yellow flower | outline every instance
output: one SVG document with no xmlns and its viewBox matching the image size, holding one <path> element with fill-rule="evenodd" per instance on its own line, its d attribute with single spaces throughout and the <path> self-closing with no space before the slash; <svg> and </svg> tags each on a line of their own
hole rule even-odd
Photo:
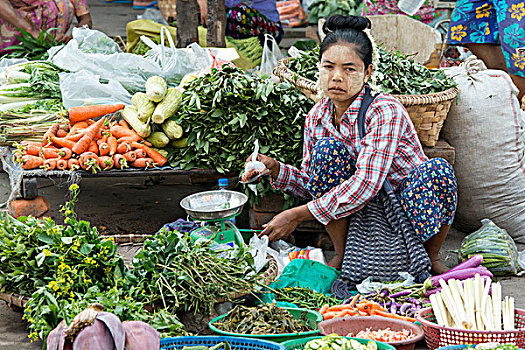
<svg viewBox="0 0 525 350">
<path fill-rule="evenodd" d="M 52 290 L 56 292 L 60 287 L 59 286 L 57 282 L 55 281 L 50 281 L 48 285 Z"/>
<path fill-rule="evenodd" d="M 44 249 L 43 252 L 45 255 L 46 256 L 50 256 L 51 254 L 51 253 L 48 249 Z"/>
<path fill-rule="evenodd" d="M 67 211 L 66 209 L 65 215 L 69 215 L 73 212 L 72 211 L 68 209 Z"/>
<path fill-rule="evenodd" d="M 453 40 L 460 41 L 467 35 L 466 31 L 463 29 L 467 29 L 462 25 L 458 25 L 451 28 L 451 37 Z"/>
<path fill-rule="evenodd" d="M 492 9 L 492 5 L 486 4 L 483 5 L 483 6 L 476 8 L 476 18 L 482 18 L 486 17 L 489 18 L 490 14 L 490 10 Z"/>
<path fill-rule="evenodd" d="M 485 32 L 485 35 L 488 35 L 486 36 L 490 35 L 490 27 L 487 25 Z"/>
<path fill-rule="evenodd" d="M 79 188 L 78 184 L 72 184 L 71 186 L 70 184 L 69 190 L 71 191 L 78 190 Z"/>
<path fill-rule="evenodd" d="M 509 11 L 511 14 L 511 18 L 518 20 L 516 21 L 521 21 L 522 17 L 524 17 L 525 15 L 525 6 L 523 2 L 522 2 L 518 4 L 513 4 L 509 10 Z"/>
</svg>

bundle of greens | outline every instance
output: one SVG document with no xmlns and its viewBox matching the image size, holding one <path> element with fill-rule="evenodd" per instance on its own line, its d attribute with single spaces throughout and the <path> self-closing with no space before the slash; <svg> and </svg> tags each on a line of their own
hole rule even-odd
<svg viewBox="0 0 525 350">
<path fill-rule="evenodd" d="M 7 68 L 0 77 L 0 83 L 4 84 L 0 86 L 0 112 L 20 108 L 28 104 L 32 104 L 41 99 L 62 99 L 59 82 L 59 73 L 64 71 L 51 63 L 46 61 L 31 61 L 24 63 L 17 64 Z"/>
<path fill-rule="evenodd" d="M 172 166 L 179 166 L 185 169 L 196 167 L 216 169 L 223 173 L 243 169 L 245 161 L 253 149 L 254 142 L 257 138 L 262 146 L 260 152 L 288 164 L 299 165 L 301 160 L 304 119 L 314 103 L 288 83 L 275 84 L 271 80 L 249 75 L 237 68 L 225 65 L 221 71 L 213 69 L 211 73 L 195 79 L 184 86 L 183 102 L 178 117 L 187 138 L 187 148 L 173 150 L 168 156 Z M 270 185 L 265 182 L 258 184 L 257 190 L 260 195 L 270 190 Z"/>
<path fill-rule="evenodd" d="M 3 57 L 12 58 L 26 58 L 30 60 L 40 60 L 47 59 L 48 55 L 48 50 L 52 47 L 60 45 L 62 43 L 56 39 L 56 33 L 61 29 L 57 28 L 51 28 L 46 30 L 42 30 L 39 34 L 37 38 L 35 38 L 29 33 L 19 28 L 20 34 L 15 37 L 19 40 L 18 44 L 6 48 L 6 50 L 11 52 L 7 54 Z"/>
<path fill-rule="evenodd" d="M 133 261 L 135 279 L 133 292 L 134 298 L 149 305 L 156 306 L 160 305 L 171 312 L 186 311 L 201 312 L 208 316 L 217 300 L 228 300 L 237 292 L 249 293 L 254 291 L 257 286 L 258 276 L 254 271 L 253 258 L 244 248 L 240 248 L 227 258 L 223 256 L 224 252 L 212 249 L 212 240 L 200 240 L 193 242 L 188 235 L 183 235 L 176 231 L 168 232 L 163 229 L 152 239 L 145 242 L 143 248 L 135 257 Z"/>
<path fill-rule="evenodd" d="M 352 15 L 356 15 L 361 1 L 359 0 L 316 0 L 309 6 L 308 10 L 309 14 L 308 19 L 310 23 L 317 23 L 320 18 L 326 18 L 332 15 L 340 14 L 345 16 Z"/>
<path fill-rule="evenodd" d="M 66 121 L 66 111 L 63 107 L 61 101 L 57 99 L 43 99 L 24 106 L 0 113 L 0 146 L 10 146 L 14 143 L 24 140 L 31 141 L 41 141 L 45 133 L 52 125 Z"/>
<path fill-rule="evenodd" d="M 429 69 L 422 65 L 414 62 L 410 57 L 399 52 L 390 52 L 378 46 L 379 54 L 379 59 L 378 66 L 374 67 L 375 73 L 375 83 L 381 92 L 398 95 L 421 94 L 429 94 L 443 91 L 456 86 L 454 80 L 446 76 L 443 70 L 439 69 Z M 288 67 L 298 75 L 316 82 L 318 78 L 319 47 L 296 58 L 289 59 Z"/>
<path fill-rule="evenodd" d="M 273 290 L 272 291 L 276 301 L 292 303 L 301 308 L 310 309 L 320 309 L 324 304 L 333 305 L 337 305 L 341 303 L 341 300 L 329 295 L 324 294 L 308 288 L 298 287 L 287 287 Z"/>
<path fill-rule="evenodd" d="M 160 310 L 154 313 L 146 311 L 142 302 L 133 300 L 132 295 L 137 289 L 131 283 L 130 272 L 124 265 L 122 258 L 117 255 L 117 247 L 111 239 L 101 239 L 96 229 L 85 221 L 77 220 L 74 208 L 78 194 L 78 186 L 73 184 L 70 188 L 73 198 L 61 208 L 65 225 L 59 225 L 49 218 L 41 220 L 30 217 L 13 218 L 7 215 L 2 216 L 0 231 L 0 283 L 2 291 L 31 296 L 24 311 L 24 317 L 29 324 L 30 338 L 34 340 L 46 338 L 48 333 L 56 327 L 63 318 L 70 324 L 72 318 L 91 303 L 98 302 L 122 320 L 139 320 L 149 323 L 163 334 L 172 336 L 185 334 L 184 330 L 177 318 L 166 310 Z"/>
</svg>

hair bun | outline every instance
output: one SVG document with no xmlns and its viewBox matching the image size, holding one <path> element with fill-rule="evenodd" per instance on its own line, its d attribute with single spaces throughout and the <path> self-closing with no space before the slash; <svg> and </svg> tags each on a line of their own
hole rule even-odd
<svg viewBox="0 0 525 350">
<path fill-rule="evenodd" d="M 360 31 L 363 31 L 364 29 L 371 28 L 371 22 L 368 18 L 360 16 L 352 16 L 334 15 L 329 17 L 328 17 L 324 24 L 322 29 L 325 34 L 339 30 L 352 29 Z"/>
</svg>

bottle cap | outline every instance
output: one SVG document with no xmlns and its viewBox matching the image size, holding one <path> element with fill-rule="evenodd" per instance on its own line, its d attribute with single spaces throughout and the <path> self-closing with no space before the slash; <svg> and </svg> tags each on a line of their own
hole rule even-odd
<svg viewBox="0 0 525 350">
<path fill-rule="evenodd" d="M 226 178 L 219 178 L 218 181 L 218 185 L 221 187 L 227 187 L 228 185 L 228 179 Z"/>
</svg>

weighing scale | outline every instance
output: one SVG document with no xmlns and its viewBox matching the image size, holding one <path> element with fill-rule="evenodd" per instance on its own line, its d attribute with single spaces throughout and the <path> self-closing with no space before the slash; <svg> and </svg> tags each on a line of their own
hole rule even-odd
<svg viewBox="0 0 525 350">
<path fill-rule="evenodd" d="M 242 211 L 244 204 L 248 201 L 248 197 L 242 193 L 228 190 L 215 190 L 196 193 L 186 197 L 181 200 L 180 205 L 186 212 L 193 221 L 202 222 L 207 223 L 202 227 L 191 232 L 190 236 L 194 239 L 203 238 L 213 239 L 216 243 L 221 244 L 244 246 L 244 242 L 241 231 L 254 232 L 251 230 L 239 230 L 233 223 L 228 220 L 238 216 Z"/>
</svg>

